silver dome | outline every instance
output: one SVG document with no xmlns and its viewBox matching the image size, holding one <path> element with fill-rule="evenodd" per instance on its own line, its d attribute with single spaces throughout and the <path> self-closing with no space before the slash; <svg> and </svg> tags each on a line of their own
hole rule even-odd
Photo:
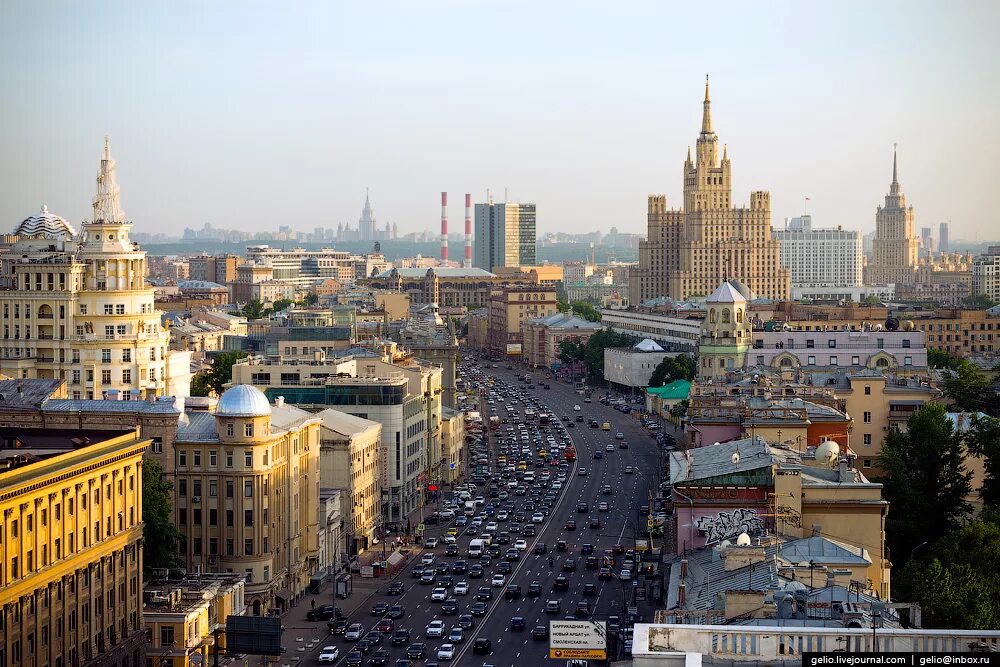
<svg viewBox="0 0 1000 667">
<path fill-rule="evenodd" d="M 20 222 L 14 230 L 12 234 L 23 236 L 31 236 L 60 237 L 73 238 L 76 234 L 76 230 L 63 218 L 48 211 L 47 207 L 43 206 L 40 213 L 30 216 Z"/>
<path fill-rule="evenodd" d="M 266 396 L 256 387 L 249 385 L 237 385 L 225 391 L 219 399 L 215 412 L 216 416 L 233 417 L 258 417 L 271 415 L 271 406 Z"/>
</svg>

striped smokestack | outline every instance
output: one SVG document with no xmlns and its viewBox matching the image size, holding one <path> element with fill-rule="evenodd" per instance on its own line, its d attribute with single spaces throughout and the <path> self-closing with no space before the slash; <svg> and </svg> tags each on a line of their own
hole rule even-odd
<svg viewBox="0 0 1000 667">
<path fill-rule="evenodd" d="M 448 232 L 447 209 L 447 192 L 441 192 L 441 248 L 440 259 L 446 262 L 448 259 Z"/>
<path fill-rule="evenodd" d="M 466 268 L 472 268 L 472 213 L 471 194 L 465 194 L 465 231 L 464 262 L 463 266 Z"/>
</svg>

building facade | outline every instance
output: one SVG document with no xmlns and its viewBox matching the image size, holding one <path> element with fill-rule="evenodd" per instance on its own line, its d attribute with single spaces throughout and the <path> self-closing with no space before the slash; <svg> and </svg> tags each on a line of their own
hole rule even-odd
<svg viewBox="0 0 1000 667">
<path fill-rule="evenodd" d="M 129 399 L 162 395 L 188 396 L 190 387 L 190 353 L 169 350 L 170 337 L 154 304 L 154 290 L 145 284 L 146 255 L 129 237 L 132 226 L 120 206 L 115 163 L 106 140 L 97 180 L 97 193 L 93 201 L 93 219 L 84 223 L 80 236 L 62 219 L 45 211 L 22 222 L 15 230 L 15 243 L 0 254 L 0 328 L 0 365 L 7 376 L 25 378 L 66 379 L 71 397 Z"/>
<path fill-rule="evenodd" d="M 145 638 L 142 608 L 142 457 L 150 443 L 133 430 L 87 444 L 74 438 L 82 431 L 54 433 L 43 429 L 4 429 L 0 452 L 0 514 L 4 518 L 0 527 L 0 664 L 22 667 L 64 667 L 100 665 L 135 667 L 145 666 Z"/>
<path fill-rule="evenodd" d="M 878 207 L 876 214 L 876 230 L 873 242 L 872 259 L 864 271 L 864 280 L 866 284 L 886 284 L 893 283 L 899 286 L 913 284 L 919 260 L 919 240 L 915 230 L 915 215 L 913 207 L 907 205 L 898 180 L 897 157 L 894 151 L 892 182 L 883 206 Z"/>
<path fill-rule="evenodd" d="M 781 264 L 789 269 L 793 299 L 797 290 L 804 288 L 811 289 L 860 288 L 862 284 L 864 259 L 862 249 L 861 233 L 840 228 L 813 229 L 810 215 L 792 219 L 785 229 L 772 231 L 772 237 L 779 242 Z"/>
<path fill-rule="evenodd" d="M 488 346 L 494 350 L 504 353 L 515 354 L 522 354 L 523 333 L 522 329 L 525 322 L 557 313 L 555 288 L 527 287 L 506 287 L 495 291 L 490 297 L 488 304 Z"/>
<path fill-rule="evenodd" d="M 665 295 L 679 301 L 695 295 L 708 295 L 730 276 L 737 276 L 760 296 L 777 300 L 790 298 L 790 279 L 788 269 L 781 265 L 779 243 L 772 238 L 769 192 L 751 191 L 749 208 L 734 208 L 731 199 L 731 164 L 725 146 L 720 161 L 718 153 L 718 136 L 713 132 L 708 84 L 706 79 L 702 126 L 693 160 L 689 149 L 683 168 L 684 180 L 683 209 L 668 209 L 666 195 L 651 195 L 648 200 L 648 239 L 640 243 L 638 268 L 629 273 L 630 303 L 636 303 Z"/>
<path fill-rule="evenodd" d="M 604 379 L 617 389 L 630 390 L 647 387 L 653 372 L 656 368 L 665 358 L 675 356 L 679 353 L 669 353 L 651 339 L 644 339 L 632 347 L 614 348 L 604 348 Z"/>
<path fill-rule="evenodd" d="M 262 615 L 273 610 L 283 611 L 307 591 L 311 577 L 319 571 L 318 517 L 320 478 L 320 418 L 278 400 L 273 407 L 261 391 L 254 386 L 240 385 L 227 390 L 219 399 L 215 412 L 187 413 L 178 428 L 174 445 L 176 460 L 174 476 L 176 525 L 183 535 L 180 548 L 187 571 L 244 573 L 246 578 L 246 601 L 252 615 Z"/>
<path fill-rule="evenodd" d="M 635 336 L 640 339 L 649 338 L 668 351 L 685 352 L 692 354 L 697 351 L 701 332 L 701 326 L 704 316 L 703 311 L 689 312 L 685 311 L 663 312 L 635 309 L 623 310 L 601 309 L 602 324 L 617 332 Z"/>
<path fill-rule="evenodd" d="M 559 346 L 562 341 L 569 340 L 584 343 L 596 332 L 604 328 L 600 322 L 591 322 L 575 315 L 571 312 L 565 313 L 556 312 L 548 316 L 525 321 L 522 326 L 522 353 L 525 362 L 534 367 L 552 368 L 554 364 L 561 363 L 559 357 Z"/>
<path fill-rule="evenodd" d="M 972 294 L 977 295 L 983 295 L 995 302 L 1000 302 L 1000 246 L 990 246 L 987 252 L 974 258 L 972 269 Z"/>
<path fill-rule="evenodd" d="M 698 378 L 711 380 L 715 378 L 724 377 L 726 373 L 745 366 L 747 353 L 751 345 L 751 321 L 747 309 L 748 300 L 741 290 L 746 293 L 746 288 L 741 284 L 734 281 L 727 281 L 717 288 L 706 301 L 707 312 L 702 327 L 698 350 Z"/>
<path fill-rule="evenodd" d="M 858 331 L 835 329 L 824 331 L 804 331 L 800 330 L 756 331 L 752 332 L 752 349 L 747 352 L 747 362 L 752 365 L 767 366 L 777 369 L 798 369 L 807 374 L 844 369 L 860 370 L 866 368 L 906 375 L 911 375 L 926 372 L 928 362 L 924 331 L 915 330 L 893 331 L 881 330 L 881 324 Z"/>
<path fill-rule="evenodd" d="M 205 281 L 227 285 L 235 280 L 237 266 L 243 262 L 239 256 L 230 254 L 218 255 L 204 255 L 188 256 L 188 274 L 187 279 Z"/>
<path fill-rule="evenodd" d="M 495 267 L 505 267 L 532 266 L 536 264 L 536 207 L 534 203 L 515 203 L 511 202 L 495 203 L 491 202 L 475 205 L 474 267 L 492 272 Z"/>
</svg>

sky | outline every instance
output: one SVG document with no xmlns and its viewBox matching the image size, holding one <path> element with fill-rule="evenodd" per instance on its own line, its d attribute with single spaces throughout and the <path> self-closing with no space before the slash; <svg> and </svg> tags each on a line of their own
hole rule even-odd
<svg viewBox="0 0 1000 667">
<path fill-rule="evenodd" d="M 397 222 L 401 232 L 438 228 L 441 190 L 451 193 L 451 231 L 461 231 L 464 192 L 483 202 L 488 188 L 496 198 L 537 203 L 539 232 L 608 230 L 646 233 L 646 195 L 664 192 L 670 205 L 680 206 L 684 155 L 698 135 L 705 74 L 710 73 L 714 128 L 732 160 L 734 204 L 747 203 L 752 189 L 772 192 L 772 224 L 809 209 L 815 225 L 870 231 L 890 181 L 893 145 L 898 143 L 900 181 L 920 227 L 950 220 L 952 239 L 999 239 L 1000 227 L 992 197 L 998 174 L 1000 71 L 1000 2 L 638 2 L 445 0 L 337 2 L 73 2 L 5 0 L 0 8 L 0 226 L 11 228 L 43 205 L 75 223 L 89 217 L 104 134 L 110 135 L 125 210 L 138 231 L 179 235 L 184 227 L 216 226 L 264 232 L 284 224 L 303 231 L 357 222 L 368 186 L 379 223 Z"/>
</svg>

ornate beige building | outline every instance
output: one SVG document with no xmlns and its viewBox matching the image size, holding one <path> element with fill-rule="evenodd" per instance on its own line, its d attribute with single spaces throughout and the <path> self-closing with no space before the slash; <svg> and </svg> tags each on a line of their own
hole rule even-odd
<svg viewBox="0 0 1000 667">
<path fill-rule="evenodd" d="M 919 239 L 915 232 L 915 214 L 912 206 L 907 206 L 905 198 L 898 181 L 897 158 L 894 151 L 893 176 L 889 192 L 886 196 L 884 206 L 878 207 L 876 214 L 876 234 L 873 243 L 873 253 L 872 262 L 864 270 L 865 284 L 883 284 L 910 285 L 914 284 L 919 261 Z"/>
<path fill-rule="evenodd" d="M 693 161 L 689 150 L 684 165 L 683 209 L 668 209 L 666 195 L 651 195 L 648 200 L 648 239 L 640 244 L 639 267 L 629 273 L 629 296 L 632 304 L 665 295 L 677 301 L 699 295 L 708 295 L 730 277 L 736 276 L 760 296 L 778 300 L 788 299 L 790 295 L 790 277 L 788 269 L 779 264 L 779 243 L 772 239 L 770 219 L 770 193 L 763 191 L 751 191 L 750 208 L 733 208 L 731 201 L 731 166 L 725 146 L 720 163 L 718 156 L 718 139 L 712 128 L 708 82 L 706 82 L 702 127 Z"/>
<path fill-rule="evenodd" d="M 93 220 L 84 223 L 79 236 L 66 221 L 43 208 L 42 212 L 21 222 L 14 232 L 16 240 L 0 257 L 0 373 L 17 378 L 66 379 L 70 399 L 131 398 L 167 395 L 188 396 L 190 383 L 190 352 L 169 350 L 169 333 L 161 324 L 161 313 L 154 308 L 154 290 L 145 285 L 146 255 L 129 237 L 132 226 L 121 209 L 114 162 L 106 139 L 93 204 Z"/>
</svg>

